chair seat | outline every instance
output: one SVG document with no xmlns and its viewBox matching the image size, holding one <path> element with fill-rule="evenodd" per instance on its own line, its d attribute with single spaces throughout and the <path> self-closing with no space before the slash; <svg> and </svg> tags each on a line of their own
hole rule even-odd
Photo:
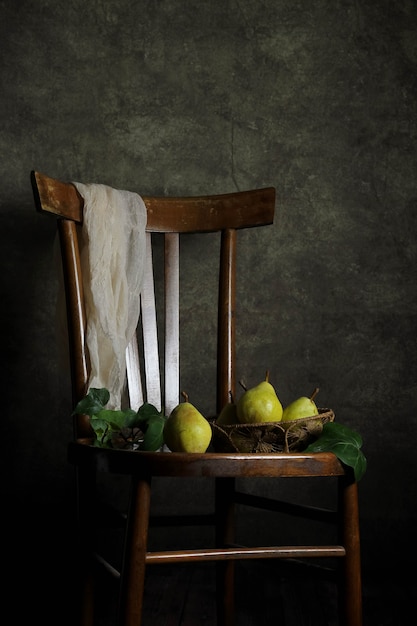
<svg viewBox="0 0 417 626">
<path fill-rule="evenodd" d="M 94 445 L 92 439 L 80 439 L 69 443 L 68 450 L 69 462 L 76 465 L 89 464 L 93 461 L 98 469 L 103 468 L 111 472 L 130 475 L 141 475 L 149 473 L 154 476 L 179 477 L 183 476 L 190 477 L 288 477 L 341 476 L 345 474 L 346 470 L 334 454 L 329 452 L 311 453 L 219 453 L 207 452 L 203 454 L 193 453 L 157 452 L 135 451 L 123 449 L 104 448 Z"/>
<path fill-rule="evenodd" d="M 150 480 L 155 477 L 184 477 L 221 479 L 252 478 L 263 478 L 344 476 L 346 471 L 333 453 L 314 453 L 310 454 L 290 453 L 219 453 L 207 452 L 203 454 L 195 453 L 151 452 L 99 447 L 90 439 L 79 439 L 69 444 L 69 461 L 80 469 L 84 466 L 89 472 L 92 468 L 114 474 L 129 475 L 138 486 L 138 492 L 142 495 L 137 500 L 137 519 L 145 519 L 149 515 L 150 493 Z M 325 545 L 245 546 L 233 544 L 220 547 L 205 547 L 201 549 L 191 549 L 152 551 L 146 551 L 144 557 L 146 564 L 177 563 L 183 562 L 255 559 L 259 558 L 268 559 L 338 558 L 347 556 L 344 545 Z M 265 498 L 234 491 L 235 502 L 267 508 Z M 194 524 L 214 523 L 211 515 L 191 515 Z M 318 519 L 332 519 L 334 515 L 333 511 L 317 509 Z M 177 525 L 176 516 L 168 516 L 173 527 Z M 184 525 L 184 515 L 179 515 L 180 525 Z M 293 514 L 298 505 L 290 505 Z M 306 511 L 308 507 L 303 504 L 300 508 Z"/>
</svg>

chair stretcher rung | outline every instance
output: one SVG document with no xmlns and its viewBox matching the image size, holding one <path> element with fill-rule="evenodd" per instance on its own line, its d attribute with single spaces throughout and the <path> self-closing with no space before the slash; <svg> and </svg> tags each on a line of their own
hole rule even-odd
<svg viewBox="0 0 417 626">
<path fill-rule="evenodd" d="M 222 548 L 174 551 L 152 552 L 147 553 L 146 558 L 146 563 L 151 564 L 188 561 L 253 559 L 262 558 L 280 558 L 284 559 L 297 558 L 325 558 L 344 557 L 346 554 L 344 547 L 337 545 L 330 546 L 296 546 L 274 547 L 240 548 Z"/>
<path fill-rule="evenodd" d="M 234 495 L 235 502 L 242 505 L 256 507 L 272 511 L 279 512 L 294 516 L 308 517 L 310 519 L 332 523 L 337 522 L 337 511 L 330 510 L 313 506 L 282 501 L 272 498 L 263 497 L 256 494 L 252 494 L 236 491 Z"/>
<path fill-rule="evenodd" d="M 93 554 L 94 558 L 97 563 L 109 574 L 114 578 L 117 579 L 121 578 L 120 577 L 120 572 L 115 568 L 104 558 L 100 555 L 96 553 Z"/>
</svg>

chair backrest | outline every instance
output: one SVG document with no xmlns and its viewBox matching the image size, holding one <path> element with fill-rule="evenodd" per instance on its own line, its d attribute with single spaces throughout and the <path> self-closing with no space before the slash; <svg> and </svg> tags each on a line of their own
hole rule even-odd
<svg viewBox="0 0 417 626">
<path fill-rule="evenodd" d="M 184 234 L 218 232 L 220 237 L 217 341 L 217 372 L 216 403 L 217 413 L 229 401 L 230 393 L 235 394 L 235 347 L 236 247 L 238 230 L 272 224 L 275 210 L 275 188 L 268 188 L 217 195 L 186 197 L 142 197 L 147 210 L 145 279 L 141 296 L 141 325 L 143 340 L 143 360 L 139 355 L 137 342 L 133 340 L 126 351 L 128 388 L 131 406 L 138 407 L 146 400 L 169 413 L 180 400 L 179 316 L 180 299 L 179 262 L 179 237 Z M 84 201 L 74 185 L 54 179 L 37 172 L 32 172 L 31 177 L 37 210 L 55 215 L 58 219 L 58 225 L 64 274 L 71 366 L 73 402 L 77 403 L 87 392 L 89 369 L 88 352 L 85 341 L 86 319 L 79 245 L 79 230 L 83 220 Z M 164 342 L 158 342 L 151 238 L 153 233 L 161 233 L 164 238 Z M 84 416 L 77 416 L 75 426 L 75 437 L 86 437 L 91 435 L 90 425 Z M 160 358 L 158 345 L 164 345 L 164 356 Z"/>
</svg>

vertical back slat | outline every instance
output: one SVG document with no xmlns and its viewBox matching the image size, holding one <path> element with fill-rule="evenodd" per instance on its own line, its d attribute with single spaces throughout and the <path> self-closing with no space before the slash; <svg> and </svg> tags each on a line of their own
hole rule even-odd
<svg viewBox="0 0 417 626">
<path fill-rule="evenodd" d="M 162 407 L 161 396 L 160 367 L 155 297 L 151 234 L 147 232 L 146 237 L 146 252 L 144 282 L 141 297 L 141 306 L 143 337 L 143 342 L 146 394 L 146 401 L 154 405 L 160 411 Z"/>
<path fill-rule="evenodd" d="M 179 342 L 179 233 L 170 233 L 165 235 L 165 411 L 168 416 L 172 410 L 179 402 L 180 383 Z"/>
<path fill-rule="evenodd" d="M 227 229 L 222 231 L 221 242 L 218 322 L 217 388 L 217 414 L 222 408 L 229 400 L 229 393 L 235 394 L 235 311 L 236 289 L 236 251 L 237 233 L 235 229 Z"/>
<path fill-rule="evenodd" d="M 130 408 L 133 408 L 136 412 L 143 403 L 143 391 L 140 366 L 139 352 L 136 333 L 126 348 L 126 362 L 127 378 Z"/>
</svg>

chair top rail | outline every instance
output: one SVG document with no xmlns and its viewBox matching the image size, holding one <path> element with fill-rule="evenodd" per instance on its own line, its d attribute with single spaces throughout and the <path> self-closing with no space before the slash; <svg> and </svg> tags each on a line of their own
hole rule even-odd
<svg viewBox="0 0 417 626">
<path fill-rule="evenodd" d="M 186 197 L 159 197 L 141 196 L 147 208 L 147 222 L 146 231 L 151 232 L 177 232 L 181 233 L 204 232 L 214 232 L 230 228 L 238 229 L 273 224 L 275 205 L 275 187 L 264 187 L 266 188 L 224 194 Z M 39 212 L 48 212 L 60 217 L 82 223 L 83 218 L 84 200 L 72 183 L 60 181 L 33 170 L 31 176 L 35 195 L 36 207 Z"/>
</svg>

